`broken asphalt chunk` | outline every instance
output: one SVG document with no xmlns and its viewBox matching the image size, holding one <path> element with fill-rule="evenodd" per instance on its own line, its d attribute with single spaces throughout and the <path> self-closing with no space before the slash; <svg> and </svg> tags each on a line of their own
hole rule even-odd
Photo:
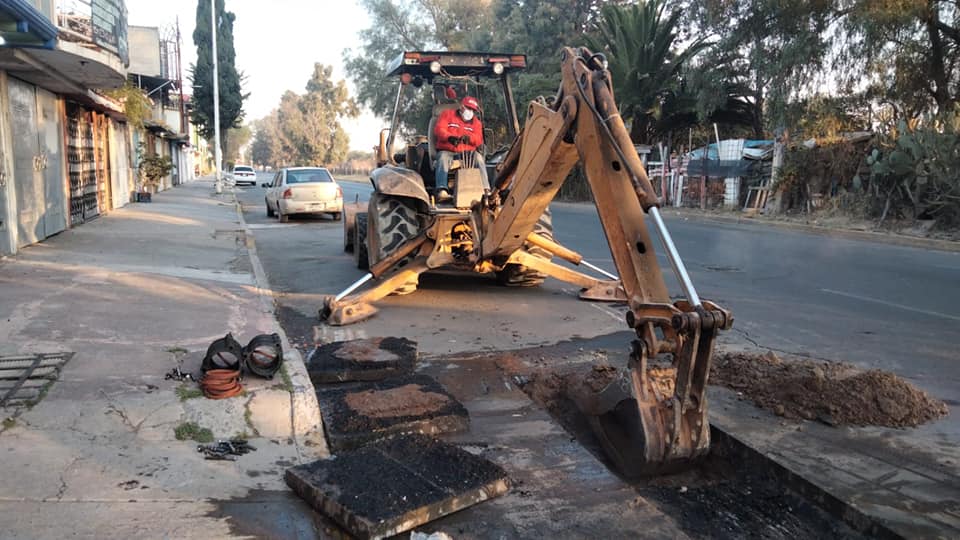
<svg viewBox="0 0 960 540">
<path fill-rule="evenodd" d="M 293 467 L 286 471 L 285 480 L 294 491 L 315 509 L 338 523 L 358 538 L 382 538 L 401 533 L 506 492 L 510 484 L 506 472 L 494 463 L 465 451 L 458 447 L 424 435 L 400 435 L 381 440 L 331 458 Z"/>
</svg>

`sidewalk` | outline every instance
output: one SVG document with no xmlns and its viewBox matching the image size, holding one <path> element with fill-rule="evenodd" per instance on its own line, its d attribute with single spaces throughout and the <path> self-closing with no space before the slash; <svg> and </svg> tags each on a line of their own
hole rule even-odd
<svg viewBox="0 0 960 540">
<path fill-rule="evenodd" d="M 300 503 L 288 495 L 282 476 L 285 467 L 327 455 L 313 389 L 298 354 L 285 343 L 285 372 L 269 381 L 248 377 L 244 381 L 245 395 L 215 402 L 189 391 L 196 385 L 165 380 L 164 375 L 180 363 L 185 371 L 196 373 L 209 343 L 230 331 L 244 345 L 253 335 L 280 331 L 262 272 L 249 247 L 232 192 L 214 196 L 212 182 L 205 179 L 154 195 L 152 204 L 134 203 L 0 261 L 0 355 L 71 352 L 72 356 L 44 398 L 32 408 L 0 408 L 0 536 L 7 538 L 205 538 L 231 535 L 231 521 L 223 517 L 223 503 L 262 509 Z M 196 442 L 176 440 L 174 430 L 190 421 L 211 430 L 215 438 L 246 436 L 258 450 L 233 461 L 205 461 L 196 450 Z"/>
<path fill-rule="evenodd" d="M 951 252 L 960 252 L 960 241 L 860 228 L 847 227 L 840 225 L 831 225 L 828 218 L 824 224 L 815 220 L 811 222 L 797 218 L 793 219 L 783 216 L 749 215 L 737 210 L 705 210 L 683 207 L 669 207 L 662 210 L 665 216 L 711 222 L 731 224 L 749 224 L 837 237 L 858 240 L 877 242 L 893 245 L 930 249 Z"/>
</svg>

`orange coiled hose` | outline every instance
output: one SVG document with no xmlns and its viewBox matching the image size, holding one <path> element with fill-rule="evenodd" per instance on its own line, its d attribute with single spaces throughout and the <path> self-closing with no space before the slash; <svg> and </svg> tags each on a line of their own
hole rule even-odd
<svg viewBox="0 0 960 540">
<path fill-rule="evenodd" d="M 206 372 L 200 382 L 200 386 L 205 396 L 210 399 L 223 399 L 239 395 L 243 390 L 240 382 L 241 370 L 219 369 L 211 369 Z"/>
</svg>

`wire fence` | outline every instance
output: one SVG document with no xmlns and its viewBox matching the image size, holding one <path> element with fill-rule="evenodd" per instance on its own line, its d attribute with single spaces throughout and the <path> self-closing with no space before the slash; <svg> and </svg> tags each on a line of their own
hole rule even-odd
<svg viewBox="0 0 960 540">
<path fill-rule="evenodd" d="M 333 167 L 329 169 L 334 175 L 348 176 L 357 175 L 369 175 L 372 170 L 371 168 L 338 167 Z"/>
</svg>

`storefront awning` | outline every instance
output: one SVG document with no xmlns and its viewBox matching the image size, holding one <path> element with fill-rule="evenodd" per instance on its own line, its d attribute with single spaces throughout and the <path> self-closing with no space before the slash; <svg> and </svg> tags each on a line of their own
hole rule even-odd
<svg viewBox="0 0 960 540">
<path fill-rule="evenodd" d="M 0 47 L 27 47 L 49 49 L 54 49 L 57 40 L 58 31 L 54 24 L 50 21 L 29 2 L 25 0 L 0 0 Z"/>
</svg>

